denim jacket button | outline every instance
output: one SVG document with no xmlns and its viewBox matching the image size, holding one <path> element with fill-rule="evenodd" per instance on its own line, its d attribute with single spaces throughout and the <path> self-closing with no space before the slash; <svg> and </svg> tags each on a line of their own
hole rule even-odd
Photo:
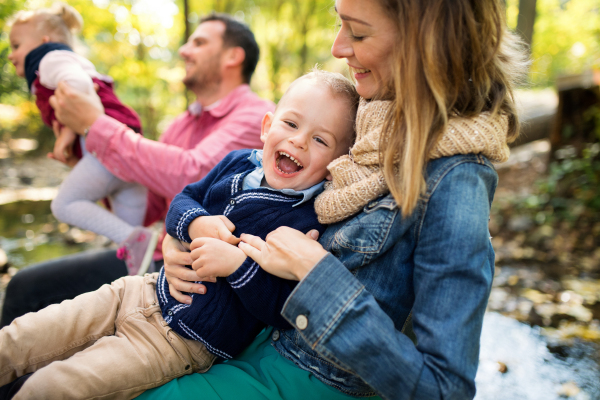
<svg viewBox="0 0 600 400">
<path fill-rule="evenodd" d="M 168 310 L 167 314 L 170 316 L 173 315 L 173 311 L 172 310 Z"/>
<path fill-rule="evenodd" d="M 301 314 L 302 315 L 298 315 L 295 322 L 298 329 L 303 330 L 307 328 L 308 324 L 308 320 L 306 316 Z"/>
<path fill-rule="evenodd" d="M 280 337 L 280 333 L 279 330 L 275 330 L 272 335 L 272 339 L 273 341 L 277 341 Z"/>
<path fill-rule="evenodd" d="M 235 205 L 235 203 L 236 203 L 234 199 L 231 199 L 230 202 L 231 205 Z"/>
</svg>

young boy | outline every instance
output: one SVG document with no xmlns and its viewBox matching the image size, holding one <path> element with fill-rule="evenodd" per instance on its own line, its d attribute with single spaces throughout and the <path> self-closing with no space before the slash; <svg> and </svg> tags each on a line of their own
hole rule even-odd
<svg viewBox="0 0 600 400">
<path fill-rule="evenodd" d="M 98 290 L 20 318 L 0 331 L 0 386 L 36 370 L 13 398 L 20 399 L 47 397 L 82 399 L 91 397 L 132 398 L 147 389 L 158 386 L 184 374 L 207 371 L 217 357 L 230 358 L 242 351 L 266 324 L 283 328 L 289 326 L 278 313 L 295 284 L 267 274 L 238 248 L 226 242 L 204 237 L 191 255 L 201 253 L 193 265 L 196 269 L 206 260 L 217 260 L 230 274 L 207 284 L 206 295 L 193 295 L 191 304 L 179 303 L 171 297 L 164 273 L 122 278 Z M 264 238 L 271 231 L 284 224 L 306 232 L 315 228 L 322 231 L 314 212 L 314 196 L 319 193 L 328 174 L 326 167 L 332 160 L 346 153 L 352 144 L 354 120 L 358 98 L 353 85 L 339 74 L 315 71 L 293 82 L 273 114 L 267 113 L 263 120 L 261 138 L 265 144 L 263 152 L 251 150 L 232 152 L 202 180 L 185 188 L 173 201 L 167 219 L 167 232 L 185 242 L 198 238 L 210 226 L 221 232 L 224 224 L 228 232 L 253 234 Z M 202 276 L 202 267 L 196 272 Z M 207 236 L 221 237 L 216 233 Z"/>
</svg>

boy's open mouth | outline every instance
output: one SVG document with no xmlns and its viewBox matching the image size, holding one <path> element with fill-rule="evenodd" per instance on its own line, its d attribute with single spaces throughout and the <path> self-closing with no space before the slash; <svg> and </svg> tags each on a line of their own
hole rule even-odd
<svg viewBox="0 0 600 400">
<path fill-rule="evenodd" d="M 303 169 L 302 164 L 297 160 L 288 154 L 282 151 L 277 152 L 276 164 L 279 171 L 285 174 L 292 174 L 297 172 Z"/>
</svg>

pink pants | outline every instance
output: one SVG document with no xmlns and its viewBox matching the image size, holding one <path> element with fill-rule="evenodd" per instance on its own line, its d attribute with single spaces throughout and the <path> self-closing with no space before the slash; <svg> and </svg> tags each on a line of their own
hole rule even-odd
<svg viewBox="0 0 600 400">
<path fill-rule="evenodd" d="M 216 358 L 201 343 L 180 337 L 163 320 L 155 293 L 155 286 L 158 273 L 143 276 L 130 276 L 119 279 L 94 291 L 46 308 L 36 313 L 29 313 L 17 319 L 10 325 L 0 330 L 0 385 L 4 385 L 25 374 L 35 371 L 13 399 L 129 399 L 137 396 L 146 390 L 158 386 L 183 375 L 208 370 Z"/>
</svg>

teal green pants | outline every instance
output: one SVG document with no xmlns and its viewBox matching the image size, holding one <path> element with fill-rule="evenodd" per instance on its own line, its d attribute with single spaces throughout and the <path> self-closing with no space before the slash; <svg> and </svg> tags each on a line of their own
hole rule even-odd
<svg viewBox="0 0 600 400">
<path fill-rule="evenodd" d="M 156 400 L 192 398 L 206 400 L 236 400 L 240 399 L 249 400 L 303 400 L 307 399 L 340 400 L 357 399 L 342 393 L 318 380 L 313 374 L 297 367 L 290 361 L 281 356 L 270 344 L 271 328 L 264 330 L 244 352 L 235 358 L 215 365 L 207 373 L 186 375 L 157 388 L 145 392 L 137 399 L 146 400 Z M 371 397 L 370 400 L 382 400 L 378 397 Z"/>
</svg>

